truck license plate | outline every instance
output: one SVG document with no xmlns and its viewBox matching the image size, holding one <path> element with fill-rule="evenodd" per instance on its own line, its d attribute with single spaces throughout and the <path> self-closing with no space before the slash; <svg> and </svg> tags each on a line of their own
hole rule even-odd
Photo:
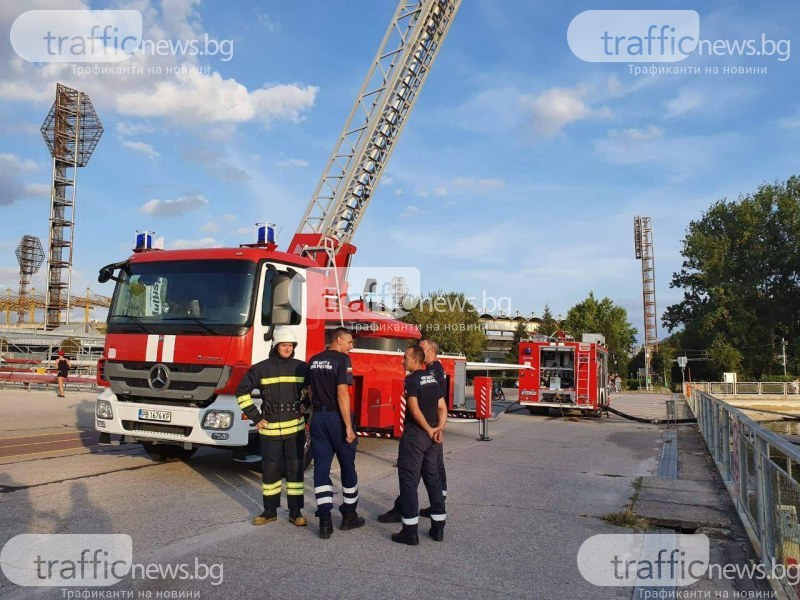
<svg viewBox="0 0 800 600">
<path fill-rule="evenodd" d="M 164 422 L 171 422 L 171 411 L 159 411 L 144 409 L 139 409 L 139 420 L 146 420 Z"/>
</svg>

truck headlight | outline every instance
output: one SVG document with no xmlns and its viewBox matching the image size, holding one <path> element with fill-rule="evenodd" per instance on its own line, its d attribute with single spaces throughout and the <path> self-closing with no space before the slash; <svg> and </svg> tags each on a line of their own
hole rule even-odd
<svg viewBox="0 0 800 600">
<path fill-rule="evenodd" d="M 113 419 L 113 412 L 112 407 L 110 402 L 105 400 L 96 400 L 96 417 L 100 419 Z"/>
<path fill-rule="evenodd" d="M 202 427 L 205 429 L 217 429 L 226 430 L 231 428 L 233 423 L 233 411 L 220 411 L 210 410 L 212 411 L 207 411 L 204 417 Z"/>
</svg>

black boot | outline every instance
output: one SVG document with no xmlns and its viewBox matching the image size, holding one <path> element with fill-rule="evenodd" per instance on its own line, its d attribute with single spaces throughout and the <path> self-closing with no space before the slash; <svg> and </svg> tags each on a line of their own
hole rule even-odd
<svg viewBox="0 0 800 600">
<path fill-rule="evenodd" d="M 342 522 L 340 528 L 342 530 L 350 530 L 362 527 L 365 523 L 365 521 L 361 516 L 360 518 L 354 510 L 353 512 L 343 513 L 342 516 Z"/>
<path fill-rule="evenodd" d="M 319 516 L 319 537 L 322 539 L 329 539 L 333 531 L 332 519 L 329 513 L 327 516 Z"/>
<path fill-rule="evenodd" d="M 382 523 L 397 523 L 401 522 L 402 518 L 401 514 L 396 507 L 392 507 L 390 510 L 385 513 L 381 514 L 377 517 L 377 520 Z"/>
<path fill-rule="evenodd" d="M 432 509 L 431 507 L 427 507 L 427 508 L 422 509 L 418 512 L 420 517 L 430 518 Z"/>
<path fill-rule="evenodd" d="M 403 544 L 412 545 L 418 545 L 419 541 L 417 529 L 417 525 L 403 525 L 401 531 L 393 534 L 391 536 L 392 541 Z"/>
<path fill-rule="evenodd" d="M 434 522 L 429 530 L 429 536 L 435 541 L 439 542 L 443 541 L 444 537 L 443 533 L 444 525 L 439 525 Z"/>
</svg>

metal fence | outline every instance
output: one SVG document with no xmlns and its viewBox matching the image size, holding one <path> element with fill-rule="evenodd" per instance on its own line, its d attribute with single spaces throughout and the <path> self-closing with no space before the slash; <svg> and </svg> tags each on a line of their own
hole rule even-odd
<svg viewBox="0 0 800 600">
<path fill-rule="evenodd" d="M 800 398 L 800 383 L 794 381 L 792 382 L 739 382 L 735 383 L 719 382 L 696 382 L 689 384 L 692 389 L 706 392 L 715 395 L 776 395 L 795 396 Z"/>
<path fill-rule="evenodd" d="M 800 449 L 779 435 L 766 429 L 748 417 L 744 412 L 709 394 L 695 389 L 688 402 L 698 421 L 698 425 L 732 497 L 738 513 L 749 533 L 763 564 L 770 570 L 776 565 L 776 571 L 800 563 L 800 482 Z M 800 586 L 793 586 L 785 576 L 776 580 L 791 599 L 800 598 Z"/>
</svg>

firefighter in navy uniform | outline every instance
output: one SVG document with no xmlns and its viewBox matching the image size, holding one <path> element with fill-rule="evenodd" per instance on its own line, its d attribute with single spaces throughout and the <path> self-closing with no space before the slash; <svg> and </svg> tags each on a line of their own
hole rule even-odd
<svg viewBox="0 0 800 600">
<path fill-rule="evenodd" d="M 431 520 L 430 537 L 437 541 L 442 541 L 446 516 L 438 465 L 436 446 L 442 444 L 447 412 L 447 408 L 439 384 L 433 375 L 423 369 L 425 354 L 421 347 L 415 346 L 407 349 L 404 356 L 404 368 L 411 373 L 405 377 L 405 394 L 407 405 L 403 434 L 400 440 L 398 456 L 398 472 L 400 492 L 400 509 L 402 520 L 402 530 L 390 536 L 394 542 L 415 545 L 419 544 L 418 533 L 419 507 L 417 489 L 421 477 L 426 488 L 431 505 Z"/>
<path fill-rule="evenodd" d="M 262 455 L 262 489 L 264 512 L 253 519 L 253 525 L 263 525 L 277 519 L 277 509 L 280 505 L 281 482 L 284 472 L 286 477 L 287 501 L 290 514 L 289 519 L 295 526 L 307 526 L 307 521 L 300 511 L 304 505 L 304 485 L 303 481 L 305 434 L 305 411 L 308 401 L 305 395 L 308 385 L 308 368 L 306 363 L 293 357 L 297 340 L 290 328 L 280 327 L 275 330 L 273 337 L 273 346 L 268 359 L 252 366 L 242 379 L 236 391 L 237 402 L 242 410 L 258 428 Z M 262 403 L 261 411 L 256 407 L 250 395 L 252 390 L 257 388 L 261 391 Z"/>
<path fill-rule="evenodd" d="M 429 339 L 420 341 L 419 346 L 425 354 L 426 372 L 434 376 L 440 387 L 441 394 L 447 406 L 447 383 L 446 374 L 442 365 L 438 359 L 438 343 Z M 437 460 L 442 491 L 445 501 L 447 496 L 447 483 L 443 455 L 443 444 L 436 444 Z M 378 516 L 378 521 L 384 523 L 401 522 L 401 511 L 399 495 L 395 501 L 392 509 Z M 420 510 L 419 515 L 430 519 L 431 507 Z"/>
<path fill-rule="evenodd" d="M 309 377 L 313 414 L 310 427 L 311 445 L 314 462 L 314 488 L 317 505 L 316 515 L 319 519 L 319 537 L 328 540 L 333 530 L 331 513 L 333 505 L 333 486 L 330 477 L 331 464 L 335 454 L 340 464 L 343 502 L 339 509 L 342 515 L 341 530 L 349 530 L 361 527 L 365 522 L 356 512 L 358 500 L 357 477 L 355 462 L 357 440 L 351 419 L 349 389 L 351 364 L 348 355 L 353 346 L 352 334 L 345 328 L 337 328 L 332 333 L 331 343 L 328 349 L 312 357 L 309 362 Z"/>
</svg>

